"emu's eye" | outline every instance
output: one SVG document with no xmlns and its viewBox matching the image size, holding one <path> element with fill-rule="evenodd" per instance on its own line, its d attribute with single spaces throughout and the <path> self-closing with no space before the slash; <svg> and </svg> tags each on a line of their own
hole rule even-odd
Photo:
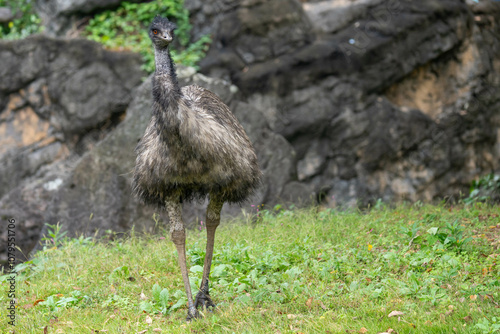
<svg viewBox="0 0 500 334">
<path fill-rule="evenodd" d="M 158 30 L 157 29 L 153 29 L 152 31 L 154 35 L 157 35 L 158 34 Z"/>
</svg>

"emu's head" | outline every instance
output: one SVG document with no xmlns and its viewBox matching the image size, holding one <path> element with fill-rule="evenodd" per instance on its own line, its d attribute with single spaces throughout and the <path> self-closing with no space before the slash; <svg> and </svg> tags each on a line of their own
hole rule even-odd
<svg viewBox="0 0 500 334">
<path fill-rule="evenodd" d="M 149 29 L 149 35 L 153 43 L 156 48 L 165 48 L 172 42 L 174 35 L 174 30 L 178 27 L 174 23 L 170 21 L 166 18 L 158 16 L 156 16 L 152 22 Z"/>
</svg>

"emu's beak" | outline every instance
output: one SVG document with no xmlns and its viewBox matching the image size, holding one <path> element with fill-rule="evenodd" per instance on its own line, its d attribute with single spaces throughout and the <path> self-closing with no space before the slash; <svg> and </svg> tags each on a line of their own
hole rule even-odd
<svg viewBox="0 0 500 334">
<path fill-rule="evenodd" d="M 170 34 L 166 33 L 167 34 L 164 34 L 162 38 L 166 41 L 169 42 L 171 42 L 173 38 L 172 37 Z"/>
</svg>

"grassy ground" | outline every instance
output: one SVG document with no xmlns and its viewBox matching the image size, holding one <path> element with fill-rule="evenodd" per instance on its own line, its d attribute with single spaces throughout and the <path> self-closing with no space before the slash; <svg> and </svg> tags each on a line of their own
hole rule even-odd
<svg viewBox="0 0 500 334">
<path fill-rule="evenodd" d="M 206 313 L 203 319 L 190 323 L 185 323 L 186 309 L 183 287 L 176 261 L 176 252 L 166 233 L 150 236 L 133 235 L 106 243 L 82 238 L 63 241 L 56 247 L 49 245 L 29 263 L 20 265 L 16 292 L 18 299 L 16 333 L 381 333 L 496 333 L 500 331 L 500 277 L 499 265 L 500 207 L 480 204 L 461 207 L 403 205 L 392 209 L 378 208 L 366 213 L 315 209 L 273 212 L 261 211 L 259 222 L 224 223 L 217 231 L 211 294 L 218 307 L 214 313 Z M 200 280 L 206 239 L 204 231 L 195 230 L 188 233 L 188 258 L 194 292 Z M 12 329 L 7 323 L 6 307 L 0 309 L 0 329 L 2 333 Z M 0 305 L 8 305 L 6 276 L 2 276 Z"/>
</svg>

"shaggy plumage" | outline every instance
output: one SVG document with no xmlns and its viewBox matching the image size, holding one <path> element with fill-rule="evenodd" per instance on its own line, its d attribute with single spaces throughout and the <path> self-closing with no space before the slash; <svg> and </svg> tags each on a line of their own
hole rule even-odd
<svg viewBox="0 0 500 334">
<path fill-rule="evenodd" d="M 243 129 L 229 109 L 220 98 L 210 91 L 196 85 L 186 86 L 179 90 L 174 67 L 167 49 L 156 52 L 157 70 L 153 78 L 153 113 L 151 121 L 136 149 L 137 157 L 134 178 L 134 192 L 147 203 L 163 206 L 168 197 L 177 197 L 183 201 L 204 198 L 209 194 L 219 197 L 224 202 L 241 202 L 251 195 L 259 184 L 261 175 L 253 147 Z M 161 21 L 158 17 L 153 23 L 151 27 L 160 26 Z M 159 67 L 158 60 L 162 63 Z"/>
<path fill-rule="evenodd" d="M 150 26 L 149 35 L 155 48 L 156 71 L 153 77 L 153 112 L 151 121 L 136 149 L 137 157 L 133 180 L 133 191 L 147 203 L 166 207 L 170 222 L 171 237 L 177 248 L 180 267 L 188 300 L 188 320 L 198 317 L 197 306 L 210 307 L 215 306 L 209 295 L 209 276 L 214 244 L 215 231 L 220 221 L 220 212 L 224 202 L 242 202 L 255 191 L 260 182 L 261 174 L 253 147 L 243 129 L 229 109 L 216 94 L 196 85 L 180 88 L 168 47 L 174 36 L 175 25 L 165 18 L 156 17 Z M 207 247 L 202 282 L 194 303 L 192 297 L 185 257 L 185 229 L 181 214 L 181 202 L 206 198 L 210 199 L 207 209 L 206 225 L 207 229 Z"/>
</svg>

